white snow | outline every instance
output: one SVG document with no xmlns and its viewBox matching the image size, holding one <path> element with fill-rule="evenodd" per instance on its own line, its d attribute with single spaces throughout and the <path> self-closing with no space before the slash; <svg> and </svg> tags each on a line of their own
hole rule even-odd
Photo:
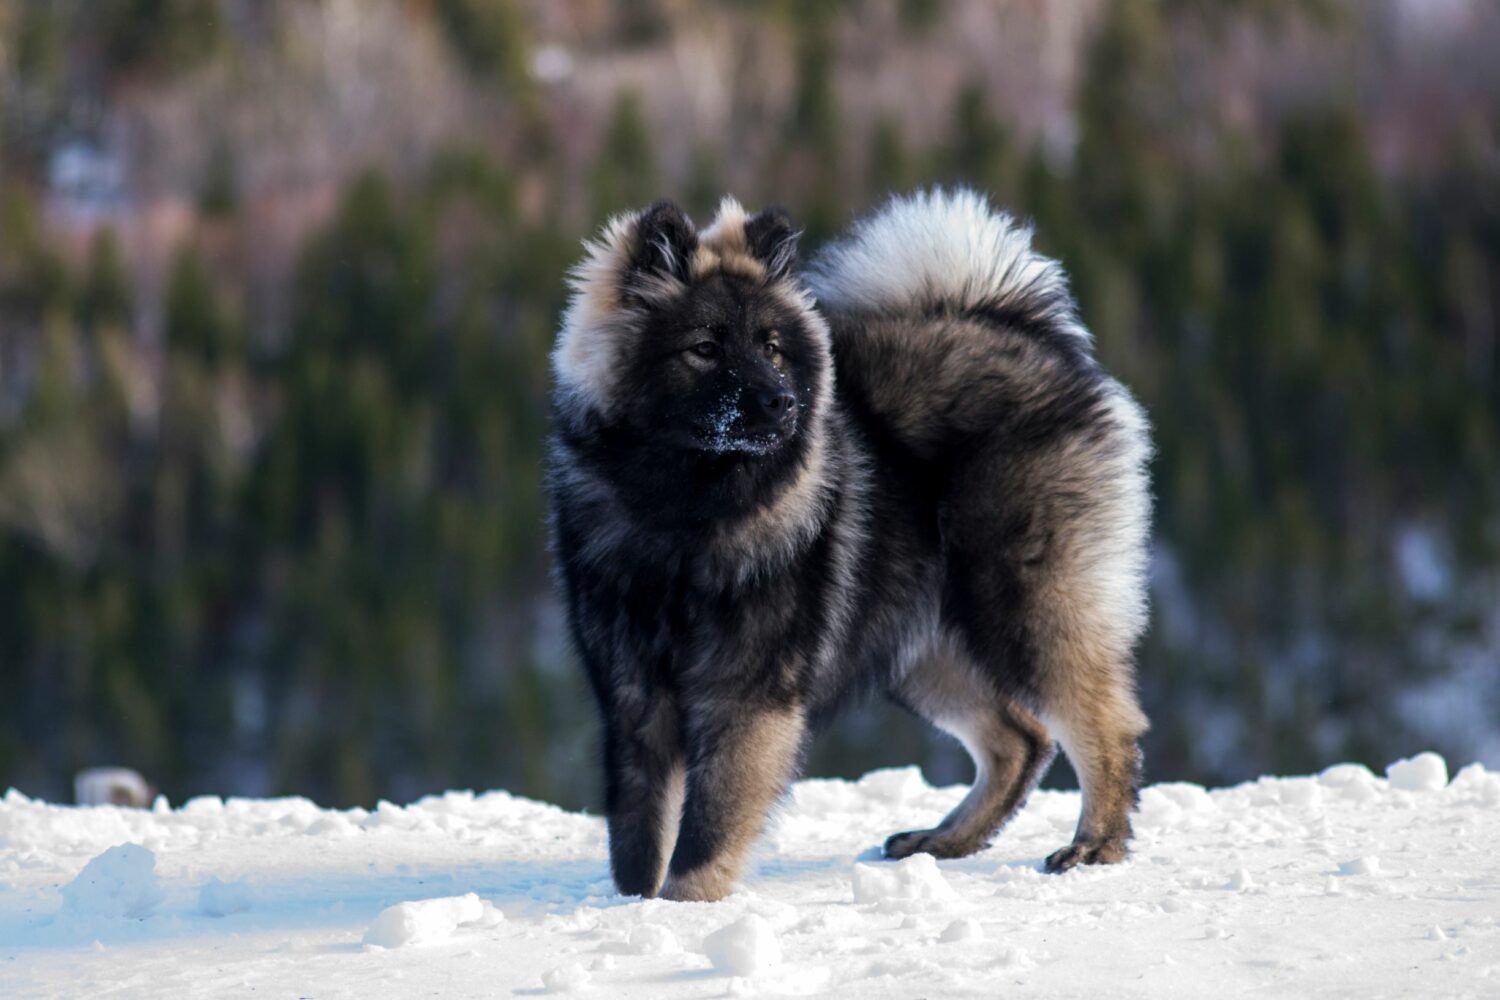
<svg viewBox="0 0 1500 1000">
<path fill-rule="evenodd" d="M 1440 790 L 1448 784 L 1448 774 L 1445 760 L 1437 753 L 1425 752 L 1408 759 L 1403 759 L 1393 763 L 1386 768 L 1387 777 L 1392 788 L 1415 792 Z"/>
<path fill-rule="evenodd" d="M 751 913 L 703 938 L 703 951 L 715 969 L 727 975 L 746 977 L 782 963 L 782 952 L 778 936 L 765 918 L 755 913 Z"/>
<path fill-rule="evenodd" d="M 954 921 L 947 926 L 939 936 L 939 942 L 950 943 L 981 940 L 984 936 L 983 929 L 977 920 L 969 918 Z"/>
<path fill-rule="evenodd" d="M 1377 875 L 1381 873 L 1380 863 L 1378 857 L 1372 856 L 1367 856 L 1340 863 L 1339 868 L 1339 875 Z"/>
<path fill-rule="evenodd" d="M 632 954 L 643 955 L 673 955 L 683 951 L 681 944 L 671 930 L 662 926 L 651 924 L 642 924 L 630 929 L 625 949 Z"/>
<path fill-rule="evenodd" d="M 547 993 L 567 993 L 581 991 L 591 983 L 593 977 L 580 963 L 571 964 L 543 973 L 542 982 Z"/>
<path fill-rule="evenodd" d="M 155 860 L 151 851 L 135 844 L 128 843 L 111 847 L 88 862 L 75 878 L 59 890 L 63 900 L 60 917 L 81 921 L 93 919 L 144 920 L 151 915 L 163 898 L 154 870 Z"/>
<path fill-rule="evenodd" d="M 363 936 L 363 944 L 389 948 L 439 943 L 451 939 L 460 928 L 488 929 L 503 921 L 504 915 L 488 901 L 481 901 L 475 893 L 471 892 L 464 895 L 405 902 L 383 909 Z"/>
<path fill-rule="evenodd" d="M 956 899 L 956 893 L 944 878 L 934 858 L 927 854 L 918 854 L 896 862 L 879 862 L 872 864 L 855 864 L 853 875 L 853 898 L 856 903 L 879 903 L 891 901 L 927 900 L 942 901 Z"/>
<path fill-rule="evenodd" d="M 620 898 L 610 885 L 603 822 L 503 793 L 452 792 L 407 805 L 333 811 L 301 799 L 195 799 L 178 808 L 63 807 L 8 793 L 0 803 L 0 996 L 287 996 L 350 997 L 579 995 L 660 998 L 811 995 L 854 998 L 1040 996 L 1500 996 L 1500 774 L 1470 764 L 1448 781 L 1446 763 L 1421 753 L 1380 776 L 1359 765 L 1338 765 L 1314 777 L 1266 778 L 1222 790 L 1171 782 L 1143 790 L 1132 859 L 1121 865 L 1044 876 L 1040 861 L 1069 838 L 1077 818 L 1078 794 L 1040 790 L 989 850 L 961 861 L 873 861 L 885 835 L 938 822 L 965 789 L 928 787 L 914 768 L 877 772 L 857 782 L 813 780 L 796 785 L 757 849 L 739 891 L 719 904 L 687 904 Z"/>
</svg>

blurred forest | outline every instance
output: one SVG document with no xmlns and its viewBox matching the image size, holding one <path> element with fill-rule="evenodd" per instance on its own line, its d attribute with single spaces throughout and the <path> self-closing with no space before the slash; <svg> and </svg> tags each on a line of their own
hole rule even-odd
<svg viewBox="0 0 1500 1000">
<path fill-rule="evenodd" d="M 620 0 L 0 0 L 0 786 L 65 800 L 76 769 L 106 762 L 138 768 L 170 795 L 299 793 L 342 806 L 454 787 L 501 787 L 573 806 L 596 803 L 592 706 L 572 664 L 549 587 L 540 479 L 549 347 L 577 243 L 610 212 L 669 195 L 704 214 L 724 192 L 793 209 L 810 250 L 890 192 L 932 182 L 972 184 L 1036 223 L 1039 243 L 1068 266 L 1102 356 L 1149 408 L 1159 442 L 1153 628 L 1141 652 L 1150 778 L 1224 782 L 1354 760 L 1376 765 L 1424 747 L 1500 766 L 1500 60 L 1500 8 L 1486 0 L 837 0 Z M 854 775 L 876 765 L 921 762 L 940 783 L 968 777 L 959 750 L 885 706 L 866 706 L 818 745 L 813 773 Z"/>
</svg>

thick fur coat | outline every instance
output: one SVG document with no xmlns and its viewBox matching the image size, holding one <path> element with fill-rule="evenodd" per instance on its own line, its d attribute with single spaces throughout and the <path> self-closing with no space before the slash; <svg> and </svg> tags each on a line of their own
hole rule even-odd
<svg viewBox="0 0 1500 1000">
<path fill-rule="evenodd" d="M 892 835 L 885 854 L 957 857 L 982 849 L 1023 802 L 1062 743 L 1081 780 L 1085 803 L 1074 840 L 1047 859 L 1049 871 L 1124 858 L 1139 771 L 1138 737 L 1147 726 L 1136 700 L 1131 652 L 1145 622 L 1149 431 L 1139 406 L 1098 366 L 1058 265 L 1032 250 L 1029 232 L 969 190 L 895 198 L 799 272 L 792 223 L 775 209 L 750 216 L 730 199 L 702 232 L 669 203 L 611 220 L 572 275 L 573 296 L 553 355 L 555 385 L 549 475 L 554 550 L 572 635 L 600 708 L 612 872 L 622 893 L 714 900 L 730 892 L 769 810 L 798 771 L 810 738 L 857 692 L 876 689 L 960 739 L 978 772 L 970 795 L 935 828 Z"/>
</svg>

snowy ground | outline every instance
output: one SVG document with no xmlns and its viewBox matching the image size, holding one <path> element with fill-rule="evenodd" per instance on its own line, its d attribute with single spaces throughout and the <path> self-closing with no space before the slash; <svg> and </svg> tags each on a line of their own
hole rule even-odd
<svg viewBox="0 0 1500 1000">
<path fill-rule="evenodd" d="M 1186 997 L 1216 995 L 1500 998 L 1500 774 L 1471 765 L 1449 782 L 1440 759 L 1426 755 L 1381 777 L 1347 764 L 1309 778 L 1270 778 L 1223 791 L 1170 783 L 1144 791 L 1131 862 L 1054 877 L 1039 873 L 1040 858 L 1066 841 L 1077 816 L 1077 794 L 1040 791 L 990 851 L 960 862 L 873 862 L 871 848 L 890 832 L 935 820 L 961 796 L 962 788 L 932 789 L 911 769 L 876 772 L 856 783 L 809 780 L 798 785 L 761 846 L 740 892 L 718 905 L 619 899 L 608 882 L 602 821 L 501 793 L 451 793 L 402 808 L 384 802 L 374 812 L 321 810 L 307 800 L 193 800 L 177 810 L 57 807 L 10 792 L 0 804 L 0 995 L 118 997 L 260 996 L 285 997 L 525 996 L 556 992 L 643 998 L 803 995 L 869 998 L 973 996 Z"/>
</svg>

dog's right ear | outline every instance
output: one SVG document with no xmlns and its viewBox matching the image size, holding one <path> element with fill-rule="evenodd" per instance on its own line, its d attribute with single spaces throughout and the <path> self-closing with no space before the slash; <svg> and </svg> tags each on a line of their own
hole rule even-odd
<svg viewBox="0 0 1500 1000">
<path fill-rule="evenodd" d="M 691 258 L 699 245 L 695 226 L 678 205 L 668 200 L 661 200 L 642 211 L 637 221 L 634 246 L 630 265 L 631 277 L 635 279 L 667 278 L 688 281 Z"/>
</svg>

